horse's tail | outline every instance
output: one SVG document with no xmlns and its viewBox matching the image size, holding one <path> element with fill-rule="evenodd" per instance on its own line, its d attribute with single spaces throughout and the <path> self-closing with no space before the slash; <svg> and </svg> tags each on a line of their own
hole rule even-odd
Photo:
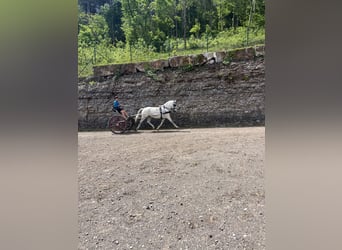
<svg viewBox="0 0 342 250">
<path fill-rule="evenodd" d="M 140 118 L 141 120 L 141 114 L 144 108 L 140 108 L 142 109 L 139 109 L 137 113 L 135 118 L 135 122 L 137 122 Z"/>
</svg>

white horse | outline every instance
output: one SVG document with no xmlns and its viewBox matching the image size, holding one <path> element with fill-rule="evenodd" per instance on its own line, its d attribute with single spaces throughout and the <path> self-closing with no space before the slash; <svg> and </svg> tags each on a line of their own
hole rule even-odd
<svg viewBox="0 0 342 250">
<path fill-rule="evenodd" d="M 143 121 L 147 118 L 147 122 L 154 130 L 155 128 L 151 121 L 152 118 L 156 119 L 160 119 L 162 120 L 160 124 L 157 128 L 158 131 L 160 127 L 161 127 L 165 120 L 166 119 L 167 119 L 172 123 L 175 128 L 179 128 L 172 120 L 170 114 L 172 112 L 176 112 L 176 100 L 171 100 L 158 107 L 147 107 L 139 109 L 135 118 L 135 124 L 140 118 L 140 121 L 136 129 L 137 130 L 139 129 Z"/>
</svg>

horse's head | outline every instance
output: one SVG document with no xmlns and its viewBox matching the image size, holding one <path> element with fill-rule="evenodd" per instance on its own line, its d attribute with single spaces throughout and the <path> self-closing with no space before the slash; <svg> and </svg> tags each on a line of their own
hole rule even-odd
<svg viewBox="0 0 342 250">
<path fill-rule="evenodd" d="M 176 100 L 171 100 L 164 104 L 164 105 L 167 109 L 171 111 L 176 112 L 176 104 L 177 106 Z"/>
</svg>

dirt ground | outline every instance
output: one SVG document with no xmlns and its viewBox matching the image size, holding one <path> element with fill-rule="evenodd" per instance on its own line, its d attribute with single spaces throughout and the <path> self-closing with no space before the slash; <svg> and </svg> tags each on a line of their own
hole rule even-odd
<svg viewBox="0 0 342 250">
<path fill-rule="evenodd" d="M 245 128 L 173 129 L 156 132 L 148 130 L 113 136 L 111 132 L 82 132 L 78 133 L 79 147 L 79 244 L 78 249 L 265 249 L 265 206 L 264 173 L 265 131 L 264 127 Z"/>
</svg>

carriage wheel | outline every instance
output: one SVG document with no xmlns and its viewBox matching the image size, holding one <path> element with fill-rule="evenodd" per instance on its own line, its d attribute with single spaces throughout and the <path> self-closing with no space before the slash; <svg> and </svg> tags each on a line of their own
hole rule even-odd
<svg viewBox="0 0 342 250">
<path fill-rule="evenodd" d="M 109 121 L 109 128 L 113 133 L 118 134 L 125 132 L 127 123 L 124 117 L 120 116 L 116 115 L 118 116 L 113 116 Z"/>
<path fill-rule="evenodd" d="M 133 127 L 135 123 L 135 119 L 132 117 L 128 117 L 127 122 L 127 130 L 131 130 Z"/>
</svg>

